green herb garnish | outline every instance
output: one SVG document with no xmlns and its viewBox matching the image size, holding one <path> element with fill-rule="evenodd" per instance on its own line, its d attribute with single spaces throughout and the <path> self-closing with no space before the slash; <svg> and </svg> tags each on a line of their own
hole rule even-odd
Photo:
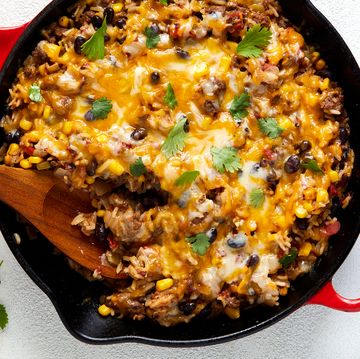
<svg viewBox="0 0 360 359">
<path fill-rule="evenodd" d="M 186 124 L 187 119 L 184 115 L 184 117 L 182 117 L 170 131 L 161 148 L 162 151 L 167 158 L 174 156 L 177 152 L 182 150 L 185 146 L 185 141 L 186 133 L 184 129 L 185 124 Z"/>
<path fill-rule="evenodd" d="M 139 177 L 147 172 L 147 170 L 143 162 L 141 157 L 139 157 L 134 163 L 130 164 L 130 172 L 132 176 Z"/>
<path fill-rule="evenodd" d="M 305 168 L 303 169 L 308 169 L 315 173 L 324 174 L 323 170 L 321 169 L 316 161 L 317 160 L 311 159 L 306 159 L 301 163 L 301 167 Z"/>
<path fill-rule="evenodd" d="M 95 119 L 105 119 L 108 115 L 110 112 L 112 108 L 111 100 L 109 100 L 105 97 L 101 97 L 103 98 L 98 99 L 93 102 L 92 107 L 90 111 Z"/>
<path fill-rule="evenodd" d="M 0 304 L 0 329 L 3 330 L 4 330 L 8 322 L 8 315 L 5 307 L 3 306 L 5 305 Z"/>
<path fill-rule="evenodd" d="M 250 205 L 254 208 L 260 208 L 263 204 L 265 200 L 265 195 L 263 190 L 259 188 L 255 188 L 257 189 L 252 189 L 250 193 Z"/>
<path fill-rule="evenodd" d="M 103 59 L 105 55 L 105 43 L 104 39 L 106 32 L 107 29 L 106 16 L 103 21 L 102 26 L 93 34 L 91 38 L 84 43 L 81 47 L 82 52 L 86 55 L 85 56 L 91 60 Z"/>
<path fill-rule="evenodd" d="M 146 47 L 150 49 L 155 48 L 160 40 L 160 37 L 156 30 L 150 26 L 151 27 L 146 27 L 144 32 L 146 36 Z"/>
<path fill-rule="evenodd" d="M 296 248 L 291 248 L 290 252 L 286 255 L 283 256 L 279 261 L 280 264 L 285 268 L 286 268 L 292 264 L 295 260 L 297 256 L 297 252 L 298 253 Z"/>
<path fill-rule="evenodd" d="M 261 131 L 267 136 L 272 139 L 279 137 L 284 130 L 283 128 L 279 126 L 276 119 L 272 118 L 261 118 L 263 119 L 258 119 L 258 125 Z"/>
<path fill-rule="evenodd" d="M 193 251 L 198 254 L 202 256 L 205 255 L 205 254 L 207 250 L 210 246 L 210 241 L 208 237 L 205 233 L 200 233 L 193 237 L 187 238 L 186 239 L 191 245 Z"/>
<path fill-rule="evenodd" d="M 196 170 L 192 171 L 187 171 L 185 172 L 176 179 L 175 184 L 177 186 L 181 186 L 190 185 L 200 174 L 200 172 Z"/>
<path fill-rule="evenodd" d="M 235 96 L 231 104 L 230 108 L 230 112 L 232 115 L 236 120 L 240 120 L 244 117 L 248 115 L 247 107 L 251 106 L 250 105 L 250 98 L 249 93 L 245 92 L 239 96 Z"/>
<path fill-rule="evenodd" d="M 177 105 L 178 104 L 176 99 L 174 91 L 172 85 L 169 83 L 167 86 L 166 93 L 163 100 L 164 104 L 166 104 L 170 109 L 174 109 Z"/>
<path fill-rule="evenodd" d="M 269 44 L 272 34 L 270 30 L 266 27 L 262 27 L 258 24 L 247 30 L 247 31 L 244 37 L 237 47 L 237 53 L 245 57 L 258 58 L 261 54 L 263 49 Z"/>
<path fill-rule="evenodd" d="M 37 84 L 35 83 L 31 85 L 28 92 L 30 100 L 34 102 L 41 102 L 43 99 L 42 94 L 41 96 L 40 86 Z"/>
<path fill-rule="evenodd" d="M 232 147 L 226 147 L 222 148 L 212 147 L 210 150 L 212 157 L 214 167 L 218 172 L 223 173 L 226 171 L 232 173 L 238 171 L 241 167 L 240 163 L 240 159 L 237 154 L 237 150 Z"/>
<path fill-rule="evenodd" d="M 165 6 L 168 5 L 168 0 L 160 0 L 160 3 Z"/>
</svg>

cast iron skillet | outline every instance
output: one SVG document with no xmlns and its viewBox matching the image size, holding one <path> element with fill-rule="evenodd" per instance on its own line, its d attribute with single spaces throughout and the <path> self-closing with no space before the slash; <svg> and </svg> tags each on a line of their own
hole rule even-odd
<svg viewBox="0 0 360 359">
<path fill-rule="evenodd" d="M 348 300 L 339 296 L 333 289 L 330 280 L 350 251 L 359 234 L 360 219 L 359 164 L 356 160 L 354 171 L 349 183 L 349 190 L 353 192 L 353 198 L 349 206 L 340 214 L 341 230 L 337 235 L 331 238 L 328 252 L 319 259 L 311 273 L 297 279 L 286 297 L 281 298 L 279 307 L 259 307 L 242 310 L 241 319 L 233 321 L 222 316 L 215 319 L 198 319 L 186 325 L 181 325 L 171 328 L 165 328 L 146 320 L 141 322 L 124 319 L 102 318 L 97 314 L 97 309 L 99 296 L 108 290 L 99 282 L 89 282 L 73 271 L 69 269 L 62 256 L 54 256 L 52 247 L 47 240 L 39 235 L 37 240 L 30 240 L 24 225 L 17 223 L 15 213 L 4 205 L 0 203 L 0 228 L 10 248 L 20 264 L 33 280 L 50 298 L 57 310 L 61 319 L 71 334 L 83 341 L 93 343 L 113 343 L 127 341 L 134 341 L 162 345 L 197 345 L 212 344 L 241 337 L 262 329 L 278 321 L 306 303 L 321 304 L 345 311 L 360 311 L 360 300 Z M 294 24 L 303 26 L 303 34 L 308 42 L 317 45 L 322 55 L 326 60 L 335 79 L 345 91 L 346 107 L 351 119 L 351 145 L 358 159 L 360 148 L 360 142 L 356 140 L 356 135 L 360 133 L 360 71 L 350 51 L 340 36 L 328 21 L 306 0 L 283 0 L 282 3 L 285 14 Z M 1 54 L 4 59 L 6 46 L 11 46 L 20 36 L 7 59 L 0 74 L 0 110 L 4 109 L 5 100 L 18 68 L 40 39 L 40 30 L 63 14 L 73 0 L 53 0 L 28 26 L 0 32 Z M 22 241 L 20 245 L 15 244 L 13 232 L 21 233 Z"/>
</svg>

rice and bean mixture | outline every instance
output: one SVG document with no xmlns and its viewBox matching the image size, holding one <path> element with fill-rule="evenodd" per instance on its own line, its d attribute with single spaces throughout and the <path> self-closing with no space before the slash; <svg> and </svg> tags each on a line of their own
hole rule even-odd
<svg viewBox="0 0 360 359">
<path fill-rule="evenodd" d="M 109 243 L 101 261 L 116 267 L 117 272 L 125 278 L 109 282 L 114 291 L 98 309 L 101 315 L 127 316 L 137 320 L 148 317 L 165 326 L 190 321 L 193 317 L 223 313 L 234 319 L 239 318 L 242 307 L 255 304 L 278 305 L 279 297 L 287 294 L 292 279 L 309 271 L 316 260 L 326 250 L 329 237 L 339 231 L 340 224 L 335 215 L 351 200 L 343 191 L 351 173 L 354 155 L 348 144 L 349 128 L 341 89 L 330 78 L 325 62 L 315 50 L 305 44 L 302 36 L 282 15 L 277 0 L 124 0 L 81 0 L 73 5 L 65 15 L 42 32 L 43 38 L 19 70 L 1 121 L 0 161 L 6 165 L 41 171 L 52 170 L 72 187 L 87 190 L 94 208 L 93 213 L 80 213 L 73 221 L 85 234 Z M 101 277 L 100 269 L 93 276 Z"/>
</svg>

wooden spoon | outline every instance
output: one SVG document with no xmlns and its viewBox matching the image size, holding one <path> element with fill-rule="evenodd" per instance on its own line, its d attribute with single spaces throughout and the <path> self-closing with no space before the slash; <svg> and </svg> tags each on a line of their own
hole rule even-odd
<svg viewBox="0 0 360 359">
<path fill-rule="evenodd" d="M 84 267 L 92 271 L 98 269 L 102 276 L 112 278 L 122 278 L 122 274 L 117 274 L 114 268 L 109 265 L 102 265 L 100 257 L 107 248 L 93 238 L 85 236 L 78 228 L 71 225 L 72 219 L 80 212 L 91 211 L 88 195 L 83 191 L 70 191 L 63 182 L 52 174 L 4 166 L 0 168 L 0 200 L 16 210 L 30 222 L 53 244 L 67 256 Z"/>
</svg>

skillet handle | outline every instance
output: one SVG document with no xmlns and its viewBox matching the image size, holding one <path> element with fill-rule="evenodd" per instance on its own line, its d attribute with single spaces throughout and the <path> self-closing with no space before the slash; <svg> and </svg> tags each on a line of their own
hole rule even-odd
<svg viewBox="0 0 360 359">
<path fill-rule="evenodd" d="M 336 292 L 333 286 L 332 281 L 329 281 L 326 285 L 307 302 L 307 304 L 313 304 L 322 305 L 336 310 L 348 312 L 360 312 L 360 298 L 356 299 L 348 299 L 343 297 Z"/>
<path fill-rule="evenodd" d="M 1 28 L 0 26 L 0 72 L 11 50 L 15 44 L 16 42 L 28 25 L 30 23 L 27 23 L 16 27 L 8 28 Z"/>
</svg>

